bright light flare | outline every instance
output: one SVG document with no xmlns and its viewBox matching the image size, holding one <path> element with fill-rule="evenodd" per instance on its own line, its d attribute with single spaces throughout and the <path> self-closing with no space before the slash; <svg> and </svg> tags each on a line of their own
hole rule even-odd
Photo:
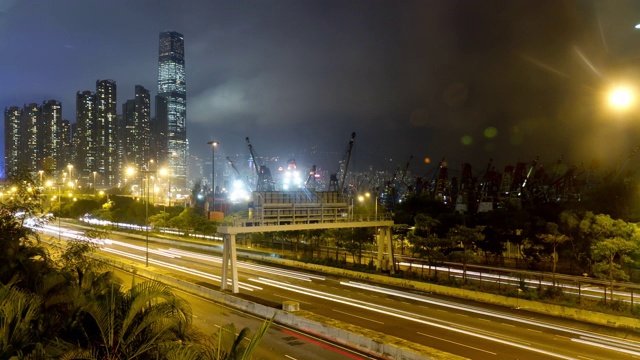
<svg viewBox="0 0 640 360">
<path fill-rule="evenodd" d="M 627 108 L 632 104 L 634 100 L 633 93 L 630 89 L 626 88 L 616 88 L 610 93 L 609 98 L 609 104 L 615 108 L 619 109 L 623 109 Z"/>
</svg>

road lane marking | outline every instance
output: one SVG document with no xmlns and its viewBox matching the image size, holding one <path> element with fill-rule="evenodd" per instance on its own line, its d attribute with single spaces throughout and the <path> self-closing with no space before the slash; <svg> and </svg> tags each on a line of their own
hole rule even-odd
<svg viewBox="0 0 640 360">
<path fill-rule="evenodd" d="M 340 311 L 335 309 L 332 310 L 335 312 L 336 312 L 351 316 L 365 320 L 372 321 L 370 322 L 375 322 L 380 324 L 384 324 L 384 322 L 382 322 L 359 316 L 345 312 Z"/>
<path fill-rule="evenodd" d="M 251 278 L 248 280 L 298 293 L 302 293 L 308 295 L 339 303 L 372 311 L 399 318 L 416 322 L 437 328 L 444 329 L 474 337 L 499 343 L 562 359 L 569 360 L 574 360 L 575 358 L 545 350 L 513 342 L 476 333 L 449 326 L 436 323 L 436 322 L 417 319 L 415 314 L 379 305 L 332 294 L 319 291 L 305 287 L 294 285 L 260 277 L 259 279 Z"/>
<path fill-rule="evenodd" d="M 526 330 L 538 333 L 542 333 L 542 331 L 528 328 L 526 328 Z"/>
<path fill-rule="evenodd" d="M 571 341 L 576 342 L 601 348 L 615 351 L 628 354 L 635 356 L 640 356 L 640 352 L 627 349 L 623 348 L 619 348 L 614 346 L 607 345 L 590 341 L 587 340 L 574 338 L 575 339 L 571 339 Z"/>
<path fill-rule="evenodd" d="M 517 327 L 515 325 L 504 323 L 500 323 L 503 325 L 513 327 Z"/>
<path fill-rule="evenodd" d="M 313 339 L 288 330 L 283 329 L 282 332 L 286 334 L 308 342 L 327 349 L 355 360 L 364 360 L 364 358 L 355 355 L 348 352 Z"/>
<path fill-rule="evenodd" d="M 295 358 L 285 354 L 285 357 L 289 359 L 296 360 L 298 359 Z"/>
<path fill-rule="evenodd" d="M 311 305 L 312 303 L 304 301 L 299 301 L 301 300 L 294 299 L 287 297 L 286 297 L 275 293 L 271 294 L 277 297 L 280 297 L 285 299 L 295 301 L 297 302 Z"/>
<path fill-rule="evenodd" d="M 419 332 L 416 333 L 418 334 L 427 337 L 429 337 L 442 341 L 451 343 L 465 347 L 479 351 L 480 351 L 494 355 L 497 355 L 497 353 L 492 352 L 482 349 L 474 347 L 460 343 L 445 339 L 430 335 Z"/>
</svg>

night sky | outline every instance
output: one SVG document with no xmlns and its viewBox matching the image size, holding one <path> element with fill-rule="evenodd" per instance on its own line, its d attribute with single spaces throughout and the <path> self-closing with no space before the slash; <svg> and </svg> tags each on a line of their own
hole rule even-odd
<svg viewBox="0 0 640 360">
<path fill-rule="evenodd" d="M 75 92 L 95 89 L 96 79 L 114 79 L 118 87 L 118 107 L 133 96 L 136 83 L 144 86 L 155 95 L 157 84 L 158 38 L 161 31 L 176 30 L 185 36 L 188 135 L 192 155 L 210 158 L 209 140 L 219 140 L 221 156 L 248 153 L 245 137 L 249 137 L 259 156 L 280 156 L 282 163 L 294 156 L 301 167 L 316 164 L 334 173 L 345 152 L 352 132 L 357 133 L 352 157 L 354 169 L 393 170 L 413 156 L 410 171 L 416 175 L 427 175 L 443 157 L 454 174 L 464 162 L 472 163 L 475 172 L 482 172 L 491 157 L 498 168 L 539 157 L 543 164 L 554 164 L 562 155 L 567 165 L 597 160 L 604 166 L 614 166 L 624 161 L 640 142 L 640 111 L 612 111 L 603 100 L 608 89 L 619 83 L 640 87 L 640 31 L 633 28 L 640 20 L 640 1 L 534 1 L 339 0 L 335 1 L 291 0 L 232 1 L 176 0 L 169 1 L 5 0 L 0 1 L 0 104 L 4 107 L 53 99 L 63 101 L 63 118 L 75 122 Z M 640 165 L 640 156 L 631 159 Z"/>
</svg>

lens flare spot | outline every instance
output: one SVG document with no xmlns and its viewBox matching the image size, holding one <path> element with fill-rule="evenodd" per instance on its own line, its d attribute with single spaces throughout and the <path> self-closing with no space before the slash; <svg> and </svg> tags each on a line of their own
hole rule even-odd
<svg viewBox="0 0 640 360">
<path fill-rule="evenodd" d="M 498 130 L 494 127 L 489 127 L 484 130 L 484 136 L 487 138 L 493 138 L 497 136 Z"/>
<path fill-rule="evenodd" d="M 428 157 L 427 156 L 424 160 L 425 164 L 427 164 L 431 163 L 431 159 Z"/>
<path fill-rule="evenodd" d="M 461 139 L 461 143 L 464 145 L 471 145 L 473 141 L 472 137 L 468 135 L 464 135 Z"/>
</svg>

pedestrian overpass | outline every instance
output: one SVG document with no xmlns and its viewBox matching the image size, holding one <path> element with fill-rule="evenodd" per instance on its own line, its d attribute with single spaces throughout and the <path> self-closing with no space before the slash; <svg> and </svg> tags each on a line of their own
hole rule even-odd
<svg viewBox="0 0 640 360">
<path fill-rule="evenodd" d="M 388 270 L 394 273 L 393 258 L 393 248 L 391 240 L 391 228 L 395 223 L 384 214 L 380 215 L 352 216 L 348 219 L 324 218 L 319 220 L 310 218 L 284 222 L 280 221 L 250 220 L 235 220 L 232 224 L 218 225 L 218 233 L 223 234 L 223 262 L 222 269 L 221 290 L 226 290 L 229 270 L 231 271 L 232 293 L 239 293 L 236 248 L 236 235 L 264 232 L 272 232 L 306 230 L 333 229 L 372 227 L 379 229 L 379 233 L 375 234 L 378 247 L 377 262 L 377 270 Z M 388 262 L 384 263 L 384 248 L 388 246 Z"/>
</svg>

